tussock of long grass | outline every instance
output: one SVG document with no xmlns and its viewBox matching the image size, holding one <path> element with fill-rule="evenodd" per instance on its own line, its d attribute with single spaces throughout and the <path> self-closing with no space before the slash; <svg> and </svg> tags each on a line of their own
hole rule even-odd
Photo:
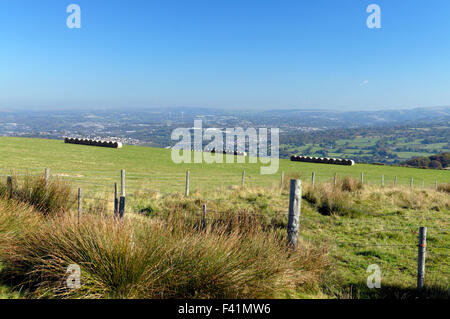
<svg viewBox="0 0 450 319">
<path fill-rule="evenodd" d="M 445 183 L 443 184 L 439 184 L 438 186 L 438 190 L 442 192 L 450 193 L 450 183 Z"/>
<path fill-rule="evenodd" d="M 354 192 L 359 191 L 363 189 L 363 185 L 361 181 L 357 179 L 350 177 L 346 176 L 346 177 L 338 179 L 336 185 L 337 188 L 343 191 L 350 192 Z"/>
<path fill-rule="evenodd" d="M 298 179 L 302 180 L 304 176 L 303 175 L 301 172 L 295 172 L 293 173 L 289 173 L 284 176 L 284 178 L 282 188 L 285 191 L 289 191 L 290 185 L 290 180 L 293 179 Z"/>
<path fill-rule="evenodd" d="M 350 216 L 354 217 L 362 214 L 364 210 L 359 203 L 355 201 L 355 197 L 358 196 L 355 192 L 361 189 L 357 183 L 347 177 L 344 181 L 339 181 L 335 187 L 334 184 L 322 183 L 317 184 L 314 188 L 310 185 L 306 186 L 302 198 L 315 207 L 320 214 L 325 215 L 329 215 Z"/>
<path fill-rule="evenodd" d="M 332 282 L 327 249 L 300 240 L 299 250 L 289 250 L 286 246 L 285 230 L 288 194 L 278 188 L 251 188 L 209 192 L 208 197 L 194 192 L 189 198 L 179 194 L 165 195 L 157 193 L 141 194 L 128 202 L 141 214 L 128 213 L 122 222 L 108 216 L 103 207 L 88 206 L 79 223 L 75 217 L 61 213 L 44 215 L 24 200 L 0 198 L 0 260 L 3 265 L 2 276 L 28 288 L 34 297 L 125 298 L 265 298 L 319 294 Z M 317 183 L 314 188 L 304 185 L 303 197 L 309 204 L 303 208 L 324 214 L 354 217 L 394 209 L 434 211 L 450 209 L 448 193 L 404 187 L 388 187 L 362 186 L 355 180 L 339 180 L 336 186 L 332 183 Z M 66 287 L 66 269 L 71 263 L 81 266 L 81 289 L 71 290 Z M 208 204 L 207 227 L 202 226 L 202 204 Z"/>
<path fill-rule="evenodd" d="M 76 200 L 75 193 L 74 195 L 69 184 L 59 179 L 51 179 L 46 183 L 44 175 L 40 176 L 34 176 L 28 175 L 22 178 L 14 176 L 12 177 L 13 183 L 12 194 L 10 193 L 7 183 L 0 184 L 0 197 L 9 198 L 11 195 L 13 200 L 23 202 L 31 205 L 36 209 L 46 215 L 61 214 L 70 210 Z"/>
<path fill-rule="evenodd" d="M 201 231 L 184 227 L 184 220 L 161 223 L 148 219 L 135 223 L 132 219 L 120 221 L 95 215 L 82 217 L 79 225 L 75 217 L 65 216 L 48 219 L 37 229 L 23 237 L 9 238 L 9 244 L 0 249 L 0 258 L 5 265 L 4 276 L 21 278 L 24 285 L 32 289 L 37 297 L 50 296 L 92 298 L 267 298 L 281 296 L 284 292 L 302 287 L 319 287 L 321 274 L 328 267 L 325 249 L 305 244 L 297 251 L 289 250 L 285 244 L 285 239 L 273 232 L 255 232 L 247 233 L 225 227 L 209 227 Z M 68 290 L 65 283 L 67 266 L 77 263 L 81 268 L 81 288 L 77 290 Z"/>
<path fill-rule="evenodd" d="M 25 203 L 2 199 L 0 197 L 0 244 L 1 242 L 0 251 L 1 247 L 5 247 L 10 240 L 25 236 L 29 232 L 33 231 L 38 226 L 42 219 L 34 209 Z"/>
</svg>

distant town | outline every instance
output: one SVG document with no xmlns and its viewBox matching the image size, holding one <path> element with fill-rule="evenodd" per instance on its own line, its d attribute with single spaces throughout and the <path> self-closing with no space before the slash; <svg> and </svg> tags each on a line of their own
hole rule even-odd
<svg viewBox="0 0 450 319">
<path fill-rule="evenodd" d="M 0 111 L 0 136 L 31 137 L 54 139 L 62 139 L 66 137 L 83 138 L 120 142 L 126 145 L 138 145 L 165 148 L 173 147 L 178 142 L 171 139 L 171 134 L 175 128 L 192 128 L 195 120 L 202 120 L 202 130 L 234 128 L 280 128 L 280 157 L 301 156 L 348 158 L 357 162 L 394 164 L 417 157 L 427 156 L 450 151 L 450 108 L 426 108 L 404 111 L 347 112 L 307 110 L 249 111 L 231 112 L 200 108 L 172 108 L 170 109 L 131 110 L 53 111 L 18 111 L 6 110 Z"/>
</svg>

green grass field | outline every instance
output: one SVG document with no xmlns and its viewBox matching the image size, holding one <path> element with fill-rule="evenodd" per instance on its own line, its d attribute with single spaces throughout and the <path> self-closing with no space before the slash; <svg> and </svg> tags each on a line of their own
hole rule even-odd
<svg viewBox="0 0 450 319">
<path fill-rule="evenodd" d="M 334 194 L 326 188 L 336 172 L 340 176 L 351 176 L 358 179 L 363 171 L 366 186 L 363 191 L 342 194 L 342 198 L 336 199 L 342 214 L 325 215 L 319 212 L 322 204 L 304 199 L 300 230 L 302 240 L 314 244 L 326 244 L 329 248 L 333 276 L 320 291 L 304 289 L 294 293 L 289 297 L 320 298 L 366 298 L 387 297 L 402 298 L 413 294 L 416 280 L 417 232 L 419 226 L 427 226 L 429 236 L 426 284 L 432 289 L 444 290 L 450 286 L 450 265 L 448 245 L 450 239 L 449 194 L 434 191 L 435 180 L 440 184 L 450 182 L 450 172 L 445 170 L 429 170 L 389 166 L 358 164 L 352 167 L 331 165 L 293 162 L 281 159 L 278 173 L 273 175 L 259 175 L 260 164 L 173 164 L 170 150 L 133 146 L 126 146 L 122 149 L 112 149 L 66 144 L 62 141 L 14 138 L 0 138 L 0 163 L 4 177 L 9 174 L 42 174 L 45 168 L 50 168 L 53 177 L 71 180 L 73 188 L 82 187 L 84 196 L 93 198 L 105 193 L 110 203 L 113 190 L 113 183 L 120 181 L 120 168 L 127 171 L 127 216 L 138 219 L 144 217 L 137 211 L 148 212 L 152 215 L 165 214 L 168 207 L 182 207 L 190 217 L 201 211 L 201 205 L 206 202 L 212 219 L 216 213 L 243 211 L 270 217 L 277 233 L 285 234 L 286 228 L 289 192 L 286 187 L 282 190 L 276 187 L 280 184 L 281 171 L 285 172 L 286 179 L 300 177 L 304 182 L 304 191 L 308 192 L 312 171 L 317 177 L 316 194 Z M 372 264 L 380 265 L 382 272 L 382 290 L 368 290 L 366 286 L 367 267 Z M 183 198 L 186 169 L 191 172 L 191 197 Z M 0 284 L 0 298 L 13 298 L 19 296 L 17 292 Z M 246 171 L 246 190 L 230 186 L 240 185 L 242 170 Z M 391 187 L 395 175 L 398 179 L 398 188 Z M 381 175 L 385 176 L 385 188 L 380 188 Z M 414 177 L 414 189 L 409 188 L 410 178 Z M 155 196 L 153 191 L 160 192 L 160 196 Z"/>
<path fill-rule="evenodd" d="M 305 181 L 310 181 L 312 172 L 315 172 L 316 181 L 327 181 L 332 179 L 335 173 L 341 176 L 351 176 L 358 179 L 363 171 L 365 184 L 381 184 L 381 175 L 384 175 L 386 185 L 392 184 L 395 176 L 397 176 L 399 185 L 409 185 L 412 176 L 417 187 L 434 187 L 436 181 L 440 183 L 448 182 L 450 178 L 450 172 L 443 170 L 427 170 L 411 168 L 357 164 L 351 167 L 335 165 L 292 162 L 288 160 L 281 159 L 278 173 L 273 175 L 260 175 L 260 166 L 265 164 L 237 164 L 174 164 L 171 159 L 171 150 L 134 146 L 126 146 L 122 149 L 112 149 L 89 146 L 66 144 L 62 141 L 20 138 L 12 138 L 2 137 L 0 141 L 0 166 L 2 175 L 7 175 L 14 171 L 19 174 L 24 173 L 41 174 L 46 167 L 50 169 L 52 175 L 72 181 L 74 186 L 93 191 L 112 191 L 114 182 L 119 182 L 121 169 L 125 169 L 127 173 L 127 186 L 129 194 L 142 187 L 149 187 L 163 192 L 182 191 L 185 183 L 185 174 L 188 169 L 191 173 L 191 189 L 204 191 L 222 186 L 240 185 L 242 170 L 246 172 L 246 185 L 265 186 L 275 185 L 280 182 L 281 172 L 290 173 L 300 173 L 301 178 Z"/>
</svg>

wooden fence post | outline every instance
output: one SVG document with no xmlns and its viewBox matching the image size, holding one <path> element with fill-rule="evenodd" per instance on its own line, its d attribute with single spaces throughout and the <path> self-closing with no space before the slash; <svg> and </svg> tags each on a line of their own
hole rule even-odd
<svg viewBox="0 0 450 319">
<path fill-rule="evenodd" d="M 314 190 L 315 184 L 315 172 L 312 172 L 312 187 Z"/>
<path fill-rule="evenodd" d="M 12 176 L 7 176 L 7 186 L 8 194 L 10 195 L 8 195 L 10 199 L 13 197 L 13 189 Z"/>
<path fill-rule="evenodd" d="M 410 182 L 410 186 L 412 189 L 414 185 L 414 181 L 412 176 Z"/>
<path fill-rule="evenodd" d="M 381 180 L 381 186 L 384 187 L 384 175 L 382 175 Z"/>
<path fill-rule="evenodd" d="M 190 180 L 190 173 L 188 170 L 186 173 L 186 180 L 185 195 L 187 198 L 189 195 L 189 190 L 190 184 L 189 186 Z"/>
<path fill-rule="evenodd" d="M 245 171 L 243 171 L 242 174 L 242 180 L 241 185 L 243 189 L 245 185 Z"/>
<path fill-rule="evenodd" d="M 361 184 L 364 184 L 364 174 L 365 173 L 361 172 Z"/>
<path fill-rule="evenodd" d="M 397 176 L 394 176 L 394 188 L 397 184 Z"/>
<path fill-rule="evenodd" d="M 207 207 L 205 203 L 203 206 L 202 224 L 202 228 L 205 229 L 206 229 L 207 221 L 206 223 Z"/>
<path fill-rule="evenodd" d="M 426 248 L 426 244 L 427 228 L 425 227 L 420 227 L 419 230 L 419 234 L 418 255 L 418 268 L 417 283 L 417 287 L 419 295 L 421 295 L 424 286 L 425 274 L 425 270 Z"/>
<path fill-rule="evenodd" d="M 119 218 L 123 218 L 125 210 L 126 195 L 125 190 L 125 170 L 122 169 L 121 172 L 121 194 L 119 204 Z"/>
<path fill-rule="evenodd" d="M 80 219 L 80 218 L 82 211 L 82 189 L 80 188 L 78 188 L 78 213 L 77 220 L 79 225 Z"/>
<path fill-rule="evenodd" d="M 122 169 L 121 172 L 121 196 L 125 197 L 125 170 Z"/>
<path fill-rule="evenodd" d="M 281 187 L 283 187 L 284 183 L 284 171 L 282 171 L 281 174 Z"/>
<path fill-rule="evenodd" d="M 125 196 L 121 196 L 120 198 L 119 207 L 119 218 L 123 218 L 125 210 L 125 201 L 126 197 Z"/>
<path fill-rule="evenodd" d="M 114 185 L 114 216 L 117 217 L 119 208 L 118 190 L 117 186 L 117 182 L 115 182 Z"/>
<path fill-rule="evenodd" d="M 435 182 L 435 190 L 438 190 L 438 183 L 436 179 Z"/>
<path fill-rule="evenodd" d="M 301 209 L 302 191 L 301 180 L 294 180 L 294 179 L 290 181 L 290 191 L 289 206 L 288 225 L 287 229 L 288 241 L 288 245 L 293 248 L 296 248 L 298 243 L 298 236 L 300 220 Z"/>
<path fill-rule="evenodd" d="M 45 186 L 47 187 L 49 182 L 50 174 L 49 169 L 47 168 L 45 168 Z"/>
<path fill-rule="evenodd" d="M 334 187 L 338 186 L 337 185 L 337 173 L 335 173 L 334 176 Z"/>
</svg>

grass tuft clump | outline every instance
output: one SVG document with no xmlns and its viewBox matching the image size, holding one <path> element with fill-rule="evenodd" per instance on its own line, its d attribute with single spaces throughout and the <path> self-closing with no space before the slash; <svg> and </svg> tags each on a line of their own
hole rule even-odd
<svg viewBox="0 0 450 319">
<path fill-rule="evenodd" d="M 58 179 L 50 179 L 47 183 L 44 176 L 32 176 L 28 175 L 23 178 L 20 178 L 13 176 L 12 181 L 13 179 L 12 193 L 6 182 L 0 185 L 0 196 L 4 198 L 10 198 L 16 201 L 26 203 L 32 206 L 43 214 L 46 215 L 53 215 L 62 214 L 69 211 L 75 203 L 76 199 L 75 195 L 72 191 L 70 184 Z"/>
<path fill-rule="evenodd" d="M 328 267 L 326 249 L 305 244 L 300 251 L 290 250 L 285 245 L 285 240 L 274 233 L 255 232 L 248 234 L 215 228 L 199 232 L 189 231 L 175 223 L 169 226 L 148 219 L 138 224 L 129 220 L 122 221 L 94 216 L 84 217 L 79 225 L 73 217 L 64 216 L 49 220 L 44 226 L 9 245 L 13 250 L 1 255 L 10 276 L 25 277 L 24 283 L 34 289 L 36 297 L 120 298 L 270 298 L 280 296 L 301 286 L 319 287 L 322 272 Z M 77 264 L 81 269 L 81 288 L 69 291 L 65 285 L 67 266 Z"/>
<path fill-rule="evenodd" d="M 356 217 L 362 214 L 362 210 L 359 204 L 355 203 L 354 198 L 354 194 L 348 191 L 345 191 L 340 188 L 327 183 L 317 184 L 314 188 L 311 186 L 307 186 L 303 196 L 306 201 L 315 207 L 320 214 L 328 216 L 332 215 Z M 353 185 L 352 183 L 347 185 Z"/>
<path fill-rule="evenodd" d="M 291 173 L 287 173 L 284 177 L 282 188 L 284 190 L 285 190 L 289 191 L 290 187 L 290 180 L 295 179 L 303 179 L 303 174 L 300 172 L 293 172 Z"/>
<path fill-rule="evenodd" d="M 343 191 L 350 192 L 354 192 L 359 191 L 363 189 L 363 185 L 361 181 L 357 179 L 347 176 L 342 179 L 338 180 L 337 186 Z"/>
<path fill-rule="evenodd" d="M 450 183 L 445 183 L 443 184 L 439 184 L 438 187 L 438 191 L 449 193 L 450 193 Z"/>
<path fill-rule="evenodd" d="M 0 244 L 0 255 L 9 241 L 24 237 L 25 235 L 37 228 L 40 222 L 41 222 L 42 218 L 34 208 L 24 203 L 15 201 L 7 200 L 0 198 Z"/>
</svg>

